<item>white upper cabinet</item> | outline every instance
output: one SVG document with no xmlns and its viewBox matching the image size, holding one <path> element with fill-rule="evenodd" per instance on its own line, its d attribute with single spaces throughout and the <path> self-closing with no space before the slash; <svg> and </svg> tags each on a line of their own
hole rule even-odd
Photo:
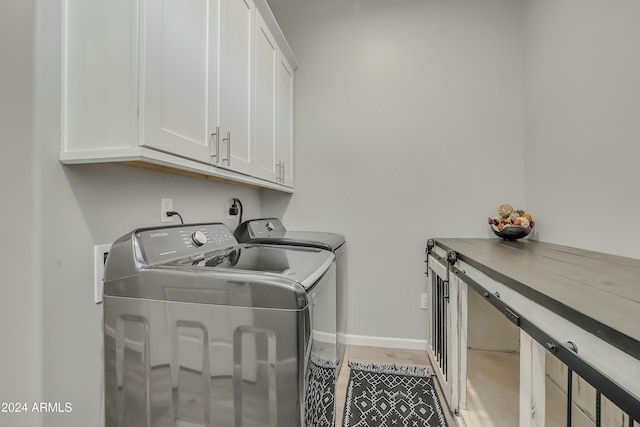
<svg viewBox="0 0 640 427">
<path fill-rule="evenodd" d="M 292 82 L 295 59 L 265 0 L 66 0 L 62 0 L 63 21 L 62 120 L 62 136 L 60 160 L 64 163 L 126 162 L 140 166 L 180 171 L 289 192 L 293 184 L 284 177 L 293 170 L 292 137 Z M 283 58 L 289 83 L 282 87 Z M 283 151 L 281 143 L 283 137 L 292 146 Z"/>
<path fill-rule="evenodd" d="M 256 20 L 256 32 L 254 92 L 255 96 L 254 109 L 254 122 L 256 154 L 256 176 L 280 184 L 293 187 L 293 69 L 277 45 L 273 35 L 259 13 Z"/>
<path fill-rule="evenodd" d="M 254 158 L 254 150 L 251 138 L 251 77 L 253 34 L 255 14 L 255 6 L 251 0 L 222 0 L 221 5 L 220 36 L 220 109 L 219 116 L 220 140 L 220 151 L 222 159 L 218 162 L 218 166 L 247 174 L 253 174 L 255 169 Z"/>
<path fill-rule="evenodd" d="M 136 2 L 129 0 L 116 0 L 107 2 L 100 0 L 64 0 L 62 6 L 64 12 L 62 26 L 62 110 L 61 161 L 65 163 L 81 163 L 123 158 L 136 151 L 138 144 L 138 19 Z"/>
<path fill-rule="evenodd" d="M 276 113 L 277 109 L 276 102 L 277 70 L 279 58 L 279 51 L 272 35 L 261 17 L 258 13 L 256 21 L 255 64 L 254 93 L 254 131 L 256 151 L 256 176 L 276 183 L 279 176 L 276 131 Z"/>
<path fill-rule="evenodd" d="M 141 145 L 206 163 L 210 162 L 211 148 L 218 117 L 218 0 L 154 0 L 146 2 L 142 15 L 141 84 L 141 106 L 140 110 L 141 128 Z"/>
<path fill-rule="evenodd" d="M 280 183 L 289 187 L 294 187 L 294 94 L 294 70 L 282 53 L 279 57 L 278 70 L 278 76 L 277 119 L 277 137 L 278 157 L 280 162 Z"/>
</svg>

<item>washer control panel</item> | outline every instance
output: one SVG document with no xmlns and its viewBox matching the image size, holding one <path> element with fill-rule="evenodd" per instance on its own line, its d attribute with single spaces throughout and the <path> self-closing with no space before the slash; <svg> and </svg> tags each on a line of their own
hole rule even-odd
<svg viewBox="0 0 640 427">
<path fill-rule="evenodd" d="M 191 256 L 199 253 L 225 249 L 237 244 L 237 241 L 227 226 L 221 223 L 185 225 L 174 227 L 162 227 L 139 230 L 136 234 L 136 240 L 141 260 L 149 265 L 178 258 Z"/>
</svg>

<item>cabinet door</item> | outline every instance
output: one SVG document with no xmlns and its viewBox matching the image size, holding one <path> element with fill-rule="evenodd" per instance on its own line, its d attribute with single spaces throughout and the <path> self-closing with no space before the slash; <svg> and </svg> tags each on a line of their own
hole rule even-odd
<svg viewBox="0 0 640 427">
<path fill-rule="evenodd" d="M 273 182 L 278 182 L 279 176 L 276 164 L 279 161 L 276 142 L 276 89 L 279 55 L 279 51 L 272 35 L 266 26 L 259 12 L 256 16 L 255 61 L 254 90 L 254 135 L 256 155 L 256 176 Z"/>
<path fill-rule="evenodd" d="M 290 187 L 294 187 L 294 129 L 293 125 L 294 109 L 294 73 L 293 69 L 281 54 L 278 65 L 278 75 L 277 118 L 277 136 L 278 154 L 277 156 L 282 163 L 281 177 L 282 177 L 281 183 Z"/>
<path fill-rule="evenodd" d="M 252 40 L 255 8 L 252 0 L 221 0 L 220 37 L 220 112 L 219 116 L 221 160 L 216 164 L 221 167 L 248 174 L 253 174 L 255 166 L 253 159 L 254 153 L 251 136 L 250 121 L 251 95 L 251 70 Z"/>
<path fill-rule="evenodd" d="M 217 102 L 210 102 L 210 99 L 217 99 L 218 39 L 218 0 L 151 0 L 144 3 L 142 14 L 141 109 L 141 144 L 145 146 L 206 163 L 210 162 L 211 126 L 215 126 L 217 115 Z"/>
</svg>

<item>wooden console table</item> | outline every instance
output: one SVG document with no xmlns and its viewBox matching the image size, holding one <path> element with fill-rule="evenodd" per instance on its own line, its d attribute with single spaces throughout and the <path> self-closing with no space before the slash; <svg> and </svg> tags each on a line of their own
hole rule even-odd
<svg viewBox="0 0 640 427">
<path fill-rule="evenodd" d="M 548 426 L 554 425 L 637 426 L 640 419 L 640 260 L 627 258 L 531 240 L 509 241 L 498 239 L 431 239 L 427 246 L 428 298 L 429 302 L 428 329 L 429 354 L 449 404 L 463 425 Z M 492 413 L 493 401 L 475 405 L 477 400 L 491 393 L 501 396 L 515 396 L 518 409 L 512 419 L 503 411 Z M 492 369 L 477 362 L 480 353 L 487 360 L 498 360 L 499 374 L 487 375 Z M 507 366 L 515 366 L 514 381 L 508 382 Z M 495 380 L 494 387 L 480 392 L 476 389 Z M 473 383 L 475 377 L 483 378 L 481 386 Z"/>
</svg>

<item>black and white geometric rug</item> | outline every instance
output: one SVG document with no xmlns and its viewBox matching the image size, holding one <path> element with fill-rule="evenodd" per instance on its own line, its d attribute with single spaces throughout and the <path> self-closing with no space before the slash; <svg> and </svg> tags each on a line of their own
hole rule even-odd
<svg viewBox="0 0 640 427">
<path fill-rule="evenodd" d="M 311 356 L 308 370 L 307 383 L 307 387 L 305 395 L 305 427 L 335 427 L 335 388 L 336 370 L 337 362 L 319 359 Z"/>
<path fill-rule="evenodd" d="M 429 426 L 448 427 L 438 398 L 434 389 L 432 376 L 427 368 L 417 367 L 398 367 L 394 365 L 377 365 L 349 362 L 351 370 L 347 391 L 343 427 L 424 427 Z"/>
</svg>

